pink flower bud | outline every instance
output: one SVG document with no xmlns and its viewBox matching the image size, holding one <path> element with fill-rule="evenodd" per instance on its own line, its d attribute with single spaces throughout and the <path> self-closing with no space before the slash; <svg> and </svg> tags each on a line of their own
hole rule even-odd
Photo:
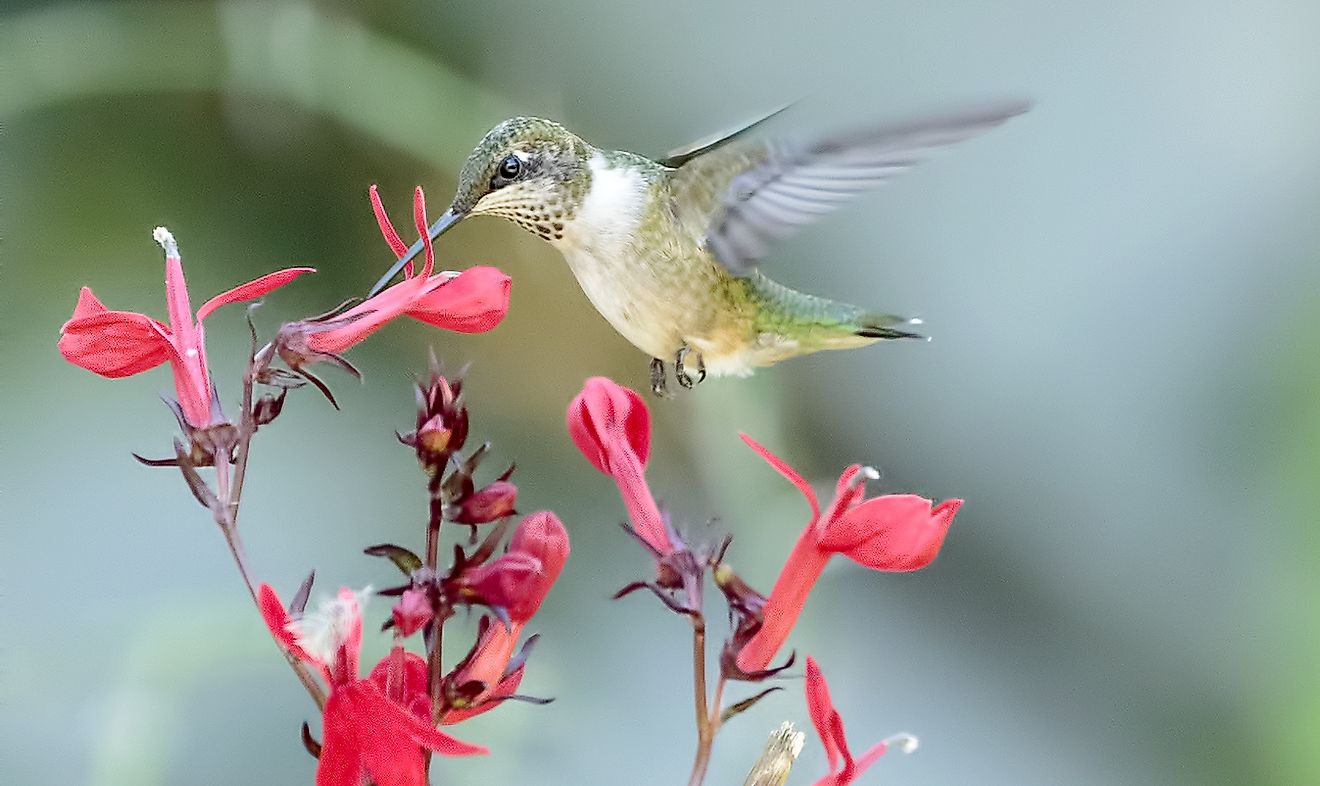
<svg viewBox="0 0 1320 786">
<path fill-rule="evenodd" d="M 462 501 L 452 519 L 456 523 L 472 525 L 489 523 L 510 515 L 514 512 L 517 495 L 517 486 L 506 480 L 497 480 L 472 494 Z"/>
<path fill-rule="evenodd" d="M 433 608 L 427 593 L 421 590 L 409 589 L 404 592 L 399 601 L 392 609 L 392 620 L 400 635 L 405 637 L 410 636 L 431 620 L 433 613 Z"/>
</svg>

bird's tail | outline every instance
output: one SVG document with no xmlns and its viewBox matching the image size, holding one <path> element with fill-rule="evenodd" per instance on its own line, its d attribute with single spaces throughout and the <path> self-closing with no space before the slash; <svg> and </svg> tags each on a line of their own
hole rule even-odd
<svg viewBox="0 0 1320 786">
<path fill-rule="evenodd" d="M 904 328 L 922 325 L 922 320 L 915 318 L 906 318 L 890 314 L 862 313 L 856 320 L 857 327 L 854 332 L 857 336 L 884 340 L 905 339 L 917 339 L 926 338 L 921 334 Z"/>
<path fill-rule="evenodd" d="M 784 342 L 772 342 L 792 345 L 792 350 L 781 347 L 783 354 L 803 354 L 824 349 L 842 349 L 865 346 L 876 341 L 924 337 L 910 329 L 922 321 L 894 315 L 871 312 L 853 305 L 838 302 L 796 291 L 757 273 L 745 280 L 760 306 L 757 324 L 758 334 L 782 337 Z"/>
</svg>

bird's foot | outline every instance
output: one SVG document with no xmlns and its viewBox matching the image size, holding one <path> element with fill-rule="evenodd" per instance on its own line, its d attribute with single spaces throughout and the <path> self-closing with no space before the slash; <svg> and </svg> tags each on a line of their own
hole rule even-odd
<svg viewBox="0 0 1320 786">
<path fill-rule="evenodd" d="M 700 384 L 706 377 L 706 372 L 704 360 L 701 354 L 697 352 L 697 378 L 695 382 L 686 371 L 685 360 L 692 350 L 685 344 L 677 350 L 674 363 L 675 367 L 675 378 L 684 389 L 692 389 L 695 384 Z"/>
<path fill-rule="evenodd" d="M 668 397 L 665 363 L 659 358 L 653 358 L 650 363 L 650 383 L 653 394 L 662 398 Z"/>
</svg>

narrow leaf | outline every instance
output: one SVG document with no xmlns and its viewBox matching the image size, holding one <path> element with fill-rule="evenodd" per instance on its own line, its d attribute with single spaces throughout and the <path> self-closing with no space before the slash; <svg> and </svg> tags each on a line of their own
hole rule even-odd
<svg viewBox="0 0 1320 786">
<path fill-rule="evenodd" d="M 721 714 L 720 718 L 722 723 L 726 722 L 733 717 L 749 709 L 766 696 L 777 691 L 783 690 L 782 686 L 776 686 L 764 690 L 748 698 L 742 700 L 726 708 Z"/>
<path fill-rule="evenodd" d="M 406 576 L 411 576 L 413 572 L 422 567 L 423 563 L 420 557 L 410 550 L 394 544 L 377 544 L 363 550 L 366 555 L 388 558 Z"/>
</svg>

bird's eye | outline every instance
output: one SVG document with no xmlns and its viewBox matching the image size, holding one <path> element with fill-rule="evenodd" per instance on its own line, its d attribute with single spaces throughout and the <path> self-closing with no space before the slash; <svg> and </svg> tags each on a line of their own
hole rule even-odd
<svg viewBox="0 0 1320 786">
<path fill-rule="evenodd" d="M 500 178 L 504 180 L 509 181 L 516 179 L 521 173 L 523 164 L 520 158 L 510 153 L 501 163 L 497 173 Z"/>
</svg>

